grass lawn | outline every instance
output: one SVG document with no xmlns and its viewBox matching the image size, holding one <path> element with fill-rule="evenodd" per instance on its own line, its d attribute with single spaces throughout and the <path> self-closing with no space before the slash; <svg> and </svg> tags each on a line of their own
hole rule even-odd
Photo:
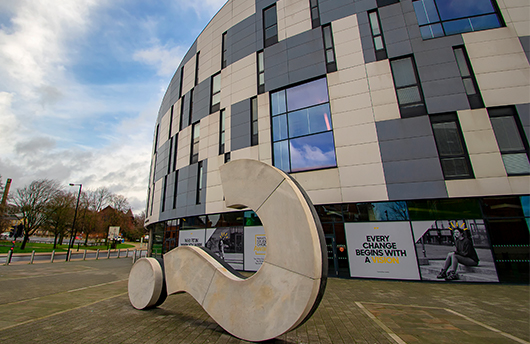
<svg viewBox="0 0 530 344">
<path fill-rule="evenodd" d="M 21 242 L 16 242 L 14 250 L 14 253 L 31 253 L 34 249 L 36 253 L 37 252 L 49 252 L 53 251 L 53 244 L 31 243 L 31 241 L 26 244 L 26 248 L 24 250 L 20 250 Z M 12 247 L 12 243 L 9 241 L 0 241 L 0 253 L 7 253 L 10 249 Z M 106 250 L 107 246 L 103 244 L 98 246 L 79 246 L 79 250 L 95 250 L 99 249 Z M 121 249 L 134 248 L 134 245 L 121 243 L 123 244 L 117 244 L 116 249 Z M 68 245 L 57 245 L 56 252 L 66 252 L 68 248 Z M 71 248 L 77 250 L 77 244 Z"/>
</svg>

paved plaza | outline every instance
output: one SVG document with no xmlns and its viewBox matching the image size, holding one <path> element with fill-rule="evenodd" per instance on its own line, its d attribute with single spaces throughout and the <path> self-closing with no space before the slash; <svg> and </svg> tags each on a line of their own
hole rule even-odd
<svg viewBox="0 0 530 344">
<path fill-rule="evenodd" d="M 188 294 L 171 295 L 160 308 L 140 312 L 130 306 L 127 295 L 127 280 L 132 261 L 128 258 L 32 264 L 23 263 L 0 267 L 0 343 L 236 343 L 244 342 L 231 336 L 216 324 Z M 530 287 L 525 285 L 478 284 L 442 282 L 413 282 L 337 279 L 328 279 L 328 285 L 322 302 L 313 317 L 302 326 L 270 342 L 275 343 L 530 343 Z"/>
</svg>

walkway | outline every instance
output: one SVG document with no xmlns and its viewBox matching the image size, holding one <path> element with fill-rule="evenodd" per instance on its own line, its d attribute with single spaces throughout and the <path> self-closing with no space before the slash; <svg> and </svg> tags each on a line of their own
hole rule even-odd
<svg viewBox="0 0 530 344">
<path fill-rule="evenodd" d="M 228 334 L 213 321 L 188 294 L 171 295 L 160 308 L 148 311 L 137 311 L 130 306 L 127 296 L 127 279 L 131 264 L 131 258 L 97 260 L 0 266 L 0 343 L 242 343 Z M 271 342 L 276 343 L 513 343 L 530 343 L 530 286 L 517 285 L 409 282 L 370 280 L 329 279 L 324 299 L 314 316 L 303 326 Z"/>
</svg>

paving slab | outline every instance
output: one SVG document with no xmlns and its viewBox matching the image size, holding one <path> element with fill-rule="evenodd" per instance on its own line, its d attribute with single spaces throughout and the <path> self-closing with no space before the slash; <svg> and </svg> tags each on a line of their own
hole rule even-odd
<svg viewBox="0 0 530 344">
<path fill-rule="evenodd" d="M 159 308 L 143 311 L 137 310 L 130 306 L 127 295 L 127 277 L 133 261 L 129 258 L 86 261 L 0 266 L 0 343 L 241 343 L 245 342 L 231 336 L 215 323 L 191 296 L 184 294 L 171 295 Z M 320 306 L 311 319 L 298 328 L 267 343 L 503 343 L 530 343 L 530 289 L 528 285 L 412 282 L 331 278 Z"/>
</svg>

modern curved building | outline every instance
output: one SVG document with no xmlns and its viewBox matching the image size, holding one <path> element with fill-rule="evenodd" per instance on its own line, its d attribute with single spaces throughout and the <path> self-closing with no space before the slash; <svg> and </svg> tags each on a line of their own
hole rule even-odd
<svg viewBox="0 0 530 344">
<path fill-rule="evenodd" d="M 259 219 L 249 208 L 236 211 L 225 207 L 218 167 L 230 160 L 247 158 L 260 160 L 287 172 L 304 187 L 315 206 L 327 235 L 329 276 L 413 280 L 435 280 L 449 252 L 455 250 L 452 232 L 460 226 L 478 254 L 479 265 L 458 267 L 459 280 L 485 282 L 529 282 L 530 171 L 528 138 L 530 134 L 530 4 L 516 0 L 229 0 L 200 34 L 180 64 L 164 96 L 156 122 L 148 191 L 146 226 L 150 229 L 154 252 L 163 253 L 179 245 L 205 245 L 238 270 L 257 270 L 266 252 L 266 239 Z"/>
</svg>

